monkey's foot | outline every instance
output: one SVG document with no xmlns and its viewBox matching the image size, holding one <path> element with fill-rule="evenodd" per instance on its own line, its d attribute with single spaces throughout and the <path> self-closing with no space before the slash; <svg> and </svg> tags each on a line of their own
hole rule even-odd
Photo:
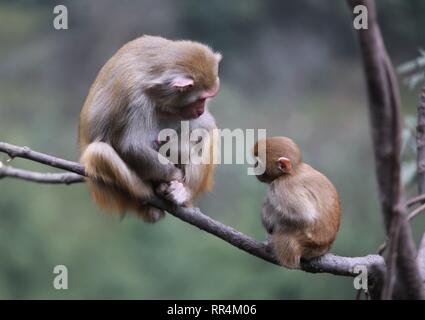
<svg viewBox="0 0 425 320">
<path fill-rule="evenodd" d="M 178 205 L 184 205 L 189 201 L 190 197 L 190 193 L 186 188 L 183 183 L 180 182 L 176 180 L 173 180 L 168 183 L 161 183 L 158 188 L 157 190 L 157 194 L 163 198 L 174 203 Z"/>
<path fill-rule="evenodd" d="M 154 223 L 156 222 L 165 216 L 165 212 L 162 210 L 149 206 L 145 206 L 140 208 L 137 212 L 137 214 L 144 222 L 149 223 Z"/>
</svg>

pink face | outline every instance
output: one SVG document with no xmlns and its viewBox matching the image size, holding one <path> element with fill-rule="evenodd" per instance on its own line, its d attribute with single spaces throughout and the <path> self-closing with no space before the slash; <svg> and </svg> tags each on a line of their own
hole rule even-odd
<svg viewBox="0 0 425 320">
<path fill-rule="evenodd" d="M 196 101 L 189 104 L 181 108 L 180 115 L 183 119 L 187 120 L 191 119 L 195 119 L 199 117 L 204 113 L 205 109 L 205 105 L 206 99 L 214 97 L 218 92 L 219 90 L 219 86 L 218 84 L 215 88 L 207 91 L 202 92 L 198 99 Z"/>
</svg>

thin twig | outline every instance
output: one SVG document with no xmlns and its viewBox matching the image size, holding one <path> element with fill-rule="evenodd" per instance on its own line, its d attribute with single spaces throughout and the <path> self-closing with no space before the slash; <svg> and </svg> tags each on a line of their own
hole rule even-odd
<svg viewBox="0 0 425 320">
<path fill-rule="evenodd" d="M 382 255 L 383 255 L 383 254 L 385 251 L 387 247 L 387 245 L 388 239 L 387 239 L 380 245 L 379 246 L 377 250 L 377 254 Z"/>
<path fill-rule="evenodd" d="M 413 197 L 406 201 L 405 205 L 407 206 L 405 207 L 409 207 L 414 205 L 425 200 L 425 194 L 420 194 L 420 195 Z"/>
<path fill-rule="evenodd" d="M 408 219 L 409 221 L 416 217 L 417 215 L 425 210 L 425 204 L 424 204 L 420 206 L 414 210 L 410 213 L 409 212 Z"/>
<path fill-rule="evenodd" d="M 34 151 L 27 147 L 26 146 L 22 147 L 10 144 L 4 142 L 0 142 L 0 151 L 5 153 L 9 155 L 12 159 L 16 157 L 23 158 L 31 160 L 47 165 L 57 168 L 73 172 L 84 176 L 85 174 L 84 167 L 78 163 L 62 159 L 42 153 Z"/>
<path fill-rule="evenodd" d="M 147 201 L 152 205 L 165 210 L 176 217 L 205 231 L 216 236 L 221 239 L 238 248 L 264 260 L 274 264 L 278 263 L 266 243 L 258 241 L 220 222 L 216 221 L 204 214 L 197 208 L 177 207 L 156 197 Z M 362 257 L 343 257 L 328 253 L 321 257 L 307 261 L 302 261 L 301 266 L 302 270 L 313 273 L 328 273 L 345 276 L 357 276 L 354 272 L 354 267 L 360 265 L 366 266 L 371 274 L 386 267 L 382 257 L 378 255 L 370 255 Z M 18 152 L 23 148 L 9 144 L 0 142 L 0 151 L 10 155 L 12 151 L 15 157 L 23 157 L 30 160 L 46 164 L 52 167 L 63 169 L 77 174 L 81 173 L 85 174 L 84 168 L 81 164 L 65 160 L 30 150 L 26 147 L 24 153 Z M 58 175 L 53 183 L 64 183 Z M 15 178 L 22 178 L 14 175 Z M 54 180 L 50 174 L 50 179 Z M 37 180 L 26 179 L 32 181 Z"/>
<path fill-rule="evenodd" d="M 39 183 L 52 184 L 70 184 L 84 182 L 84 178 L 82 176 L 75 173 L 42 173 L 26 170 L 14 168 L 15 167 L 1 165 L 0 161 L 0 179 L 4 177 L 10 177 Z"/>
</svg>

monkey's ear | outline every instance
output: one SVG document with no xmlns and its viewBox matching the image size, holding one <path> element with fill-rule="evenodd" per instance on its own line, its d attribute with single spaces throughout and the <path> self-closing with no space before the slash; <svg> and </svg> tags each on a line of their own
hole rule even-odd
<svg viewBox="0 0 425 320">
<path fill-rule="evenodd" d="M 184 91 L 194 86 L 194 80 L 191 78 L 186 76 L 178 75 L 173 78 L 171 82 L 172 87 L 180 91 Z"/>
<path fill-rule="evenodd" d="M 278 169 L 283 172 L 286 173 L 291 173 L 292 169 L 292 165 L 291 160 L 285 157 L 280 157 L 277 161 Z"/>
</svg>

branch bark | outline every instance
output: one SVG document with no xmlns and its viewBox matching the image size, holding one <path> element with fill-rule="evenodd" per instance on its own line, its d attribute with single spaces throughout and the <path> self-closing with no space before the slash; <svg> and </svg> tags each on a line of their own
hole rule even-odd
<svg viewBox="0 0 425 320">
<path fill-rule="evenodd" d="M 424 233 L 421 240 L 418 251 L 417 260 L 418 267 L 420 271 L 422 279 L 422 282 L 425 286 L 425 233 Z"/>
<path fill-rule="evenodd" d="M 400 178 L 401 123 L 399 90 L 394 71 L 385 47 L 377 19 L 374 0 L 347 0 L 352 11 L 358 5 L 366 6 L 368 10 L 368 28 L 357 30 L 360 46 L 369 97 L 369 109 L 370 115 L 380 202 L 386 231 L 389 240 L 388 251 L 386 258 L 387 271 L 383 288 L 382 298 L 391 300 L 394 296 L 413 299 L 424 299 L 425 295 L 416 262 L 416 250 L 411 231 L 406 216 L 406 208 L 402 200 L 402 194 Z M 393 292 L 393 287 L 397 287 L 399 292 Z"/>
<path fill-rule="evenodd" d="M 418 191 L 419 195 L 425 194 L 425 83 L 421 92 L 419 105 L 418 106 L 418 120 L 416 137 L 417 149 L 417 171 L 418 187 Z"/>
<path fill-rule="evenodd" d="M 75 173 L 42 173 L 26 170 L 14 168 L 9 166 L 4 166 L 0 161 L 0 179 L 6 177 L 10 177 L 24 180 L 33 182 L 49 184 L 68 184 L 79 183 L 84 182 L 84 178 L 80 175 Z"/>
<path fill-rule="evenodd" d="M 0 151 L 7 153 L 11 159 L 16 157 L 28 159 L 34 161 L 53 167 L 76 173 L 80 175 L 85 176 L 85 171 L 83 166 L 78 163 L 62 159 L 32 150 L 25 146 L 23 147 L 10 144 L 4 142 L 0 142 Z"/>
<path fill-rule="evenodd" d="M 418 190 L 419 195 L 415 198 L 421 200 L 425 200 L 425 84 L 424 84 L 421 91 L 418 107 L 418 115 L 417 134 L 416 138 L 417 146 L 417 168 Z M 421 274 L 422 284 L 425 285 L 425 233 L 422 237 L 418 250 L 417 259 L 418 268 Z M 423 204 L 413 212 L 409 215 L 413 218 L 416 211 L 418 215 L 420 209 L 425 207 L 425 204 Z"/>
<path fill-rule="evenodd" d="M 248 253 L 271 263 L 278 265 L 278 262 L 265 242 L 260 242 L 228 226 L 209 217 L 201 212 L 199 208 L 188 208 L 175 206 L 156 197 L 148 200 L 149 203 L 168 212 L 172 215 L 211 234 Z M 386 268 L 382 257 L 378 255 L 370 255 L 362 257 L 342 257 L 329 253 L 321 257 L 307 261 L 302 261 L 301 267 L 303 271 L 314 273 L 330 273 L 335 275 L 348 276 L 357 276 L 354 272 L 354 267 L 359 265 L 366 266 L 371 279 L 378 277 L 377 273 Z M 42 163 L 53 167 L 70 171 L 72 175 L 65 174 L 74 182 L 83 182 L 85 174 L 84 168 L 81 164 L 62 159 L 38 152 L 32 150 L 27 147 L 20 147 L 6 143 L 0 142 L 0 151 L 5 153 L 12 157 L 19 157 Z M 40 182 L 59 183 L 65 183 L 64 174 L 46 174 L 7 167 L 0 167 L 0 176 L 7 177 L 21 178 L 28 181 Z"/>
</svg>

